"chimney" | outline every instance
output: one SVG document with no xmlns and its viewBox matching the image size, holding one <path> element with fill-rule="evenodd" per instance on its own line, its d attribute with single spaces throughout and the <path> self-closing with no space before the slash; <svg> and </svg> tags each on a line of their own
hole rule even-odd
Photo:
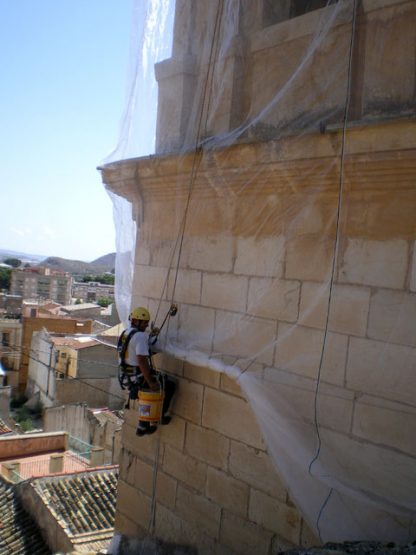
<svg viewBox="0 0 416 555">
<path fill-rule="evenodd" d="M 64 457 L 64 453 L 55 453 L 50 456 L 49 463 L 49 472 L 52 474 L 59 473 L 63 471 Z"/>
<path fill-rule="evenodd" d="M 20 463 L 18 462 L 12 462 L 8 463 L 3 463 L 2 466 L 2 471 L 3 475 L 8 481 L 16 483 L 20 480 Z"/>
<path fill-rule="evenodd" d="M 95 446 L 91 448 L 90 465 L 90 467 L 95 467 L 104 466 L 104 449 L 101 447 Z"/>
</svg>

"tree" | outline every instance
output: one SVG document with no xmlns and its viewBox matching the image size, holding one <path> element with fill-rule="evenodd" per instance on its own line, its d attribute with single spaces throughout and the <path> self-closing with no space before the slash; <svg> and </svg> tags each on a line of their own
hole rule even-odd
<svg viewBox="0 0 416 555">
<path fill-rule="evenodd" d="M 109 306 L 113 302 L 112 299 L 111 299 L 107 297 L 100 297 L 96 302 L 98 305 L 105 308 Z"/>
<path fill-rule="evenodd" d="M 4 289 L 9 290 L 10 286 L 11 272 L 12 270 L 8 268 L 0 268 L 0 289 Z"/>
<path fill-rule="evenodd" d="M 23 262 L 19 259 L 15 258 L 6 258 L 4 261 L 5 264 L 9 264 L 8 265 L 13 267 L 14 268 L 18 268 L 22 263 Z"/>
</svg>

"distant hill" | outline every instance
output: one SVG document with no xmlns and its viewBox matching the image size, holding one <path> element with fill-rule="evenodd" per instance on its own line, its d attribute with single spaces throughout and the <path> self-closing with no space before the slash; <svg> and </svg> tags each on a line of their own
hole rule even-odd
<svg viewBox="0 0 416 555">
<path fill-rule="evenodd" d="M 99 274 L 107 272 L 112 272 L 115 266 L 115 253 L 110 253 L 99 258 L 91 262 L 86 262 L 77 260 L 73 260 L 57 257 L 48 257 L 39 264 L 53 269 L 65 271 L 75 275 L 94 274 Z"/>
<path fill-rule="evenodd" d="M 49 267 L 53 269 L 60 270 L 79 275 L 90 274 L 99 274 L 113 271 L 115 267 L 115 259 L 116 253 L 110 253 L 96 259 L 91 262 L 67 259 L 59 257 L 48 257 L 4 249 L 0 249 L 0 262 L 5 259 L 11 257 L 20 259 L 23 265 L 28 263 L 32 266 L 39 265 Z"/>
</svg>

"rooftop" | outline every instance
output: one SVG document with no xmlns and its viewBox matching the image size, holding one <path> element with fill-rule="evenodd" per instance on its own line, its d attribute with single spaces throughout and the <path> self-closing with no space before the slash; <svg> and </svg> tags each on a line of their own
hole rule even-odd
<svg viewBox="0 0 416 555">
<path fill-rule="evenodd" d="M 35 523 L 24 510 L 21 503 L 16 495 L 14 486 L 8 483 L 0 476 L 0 555 L 28 555 L 48 555 L 51 553 L 44 541 Z"/>
</svg>

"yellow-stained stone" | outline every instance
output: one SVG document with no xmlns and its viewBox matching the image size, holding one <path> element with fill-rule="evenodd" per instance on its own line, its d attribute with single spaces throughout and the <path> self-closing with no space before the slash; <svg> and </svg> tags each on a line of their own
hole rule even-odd
<svg viewBox="0 0 416 555">
<path fill-rule="evenodd" d="M 205 488 L 207 469 L 207 465 L 197 460 L 190 456 L 170 447 L 166 447 L 163 462 L 163 470 L 168 474 L 195 489 L 202 492 Z"/>
<path fill-rule="evenodd" d="M 226 470 L 228 465 L 228 458 L 230 446 L 230 440 L 215 431 L 204 428 L 187 423 L 185 449 L 191 456 L 204 462 L 212 466 Z"/>
<path fill-rule="evenodd" d="M 122 440 L 121 440 L 123 447 L 132 453 L 134 456 L 145 457 L 151 461 L 155 460 L 158 451 L 157 446 L 157 439 L 154 434 L 150 436 L 138 437 L 136 434 L 136 429 L 138 421 L 138 416 L 136 424 L 132 426 L 125 422 L 122 428 Z M 159 450 L 159 458 L 161 459 L 163 455 L 163 444 Z M 129 412 L 133 414 L 133 411 Z"/>
<path fill-rule="evenodd" d="M 148 534 L 147 530 L 142 525 L 146 523 L 139 523 L 132 520 L 129 516 L 134 517 L 130 512 L 128 517 L 119 511 L 116 511 L 114 527 L 119 533 L 130 537 L 143 538 L 147 536 Z"/>
<path fill-rule="evenodd" d="M 228 393 L 239 396 L 240 397 L 245 398 L 244 394 L 241 389 L 240 385 L 238 384 L 236 380 L 231 378 L 225 374 L 221 374 L 221 376 L 220 389 Z"/>
<path fill-rule="evenodd" d="M 191 491 L 178 484 L 176 507 L 176 514 L 194 526 L 207 534 L 212 538 L 218 538 L 220 529 L 221 509 L 219 506 L 208 499 L 204 496 Z"/>
<path fill-rule="evenodd" d="M 259 526 L 249 521 L 224 510 L 221 523 L 220 542 L 224 544 L 237 553 L 241 555 L 253 555 L 253 553 L 269 553 L 271 542 L 273 537 L 273 533 L 265 530 Z"/>
<path fill-rule="evenodd" d="M 255 522 L 261 526 L 278 534 L 297 545 L 300 543 L 300 537 L 301 517 L 296 509 L 288 506 L 267 495 L 262 492 L 252 489 L 250 493 L 249 512 L 249 519 Z"/>
<path fill-rule="evenodd" d="M 210 307 L 240 312 L 244 312 L 246 308 L 248 285 L 248 277 L 237 276 L 230 274 L 216 274 L 204 273 L 202 281 L 202 289 L 201 304 Z"/>
<path fill-rule="evenodd" d="M 203 385 L 180 378 L 178 378 L 178 385 L 173 402 L 173 412 L 178 415 L 197 424 L 201 424 L 203 395 Z"/>
<path fill-rule="evenodd" d="M 404 287 L 408 262 L 408 255 L 409 247 L 407 241 L 398 239 L 380 241 L 356 239 L 350 238 L 347 242 L 347 246 L 343 256 L 341 266 L 339 272 L 339 281 L 345 283 L 401 289 Z"/>
<path fill-rule="evenodd" d="M 267 453 L 232 440 L 231 447 L 229 466 L 231 474 L 238 479 L 273 496 L 273 497 L 282 501 L 286 500 L 286 489 L 275 469 Z"/>
<path fill-rule="evenodd" d="M 325 281 L 329 278 L 334 254 L 334 240 L 321 235 L 308 235 L 287 239 L 287 248 L 285 278 L 289 279 L 317 281 L 321 282 Z"/>
<path fill-rule="evenodd" d="M 299 326 L 293 326 L 281 323 L 278 329 L 278 341 L 276 345 L 275 367 L 290 371 L 308 377 L 314 378 L 317 376 L 322 349 L 323 343 L 323 331 Z"/>
<path fill-rule="evenodd" d="M 173 415 L 171 422 L 167 425 L 159 425 L 157 434 L 160 435 L 160 438 L 163 444 L 169 445 L 179 450 L 182 450 L 184 444 L 185 436 L 185 422 L 183 419 Z M 173 405 L 174 401 L 173 399 L 172 403 Z"/>
<path fill-rule="evenodd" d="M 370 289 L 368 288 L 354 286 L 334 285 L 330 302 L 329 327 L 330 331 L 359 336 L 366 336 L 366 331 L 370 300 Z"/>
<path fill-rule="evenodd" d="M 305 548 L 317 546 L 321 546 L 321 542 L 316 534 L 309 526 L 304 519 L 302 519 L 301 528 L 301 532 L 300 545 Z"/>
<path fill-rule="evenodd" d="M 162 352 L 155 357 L 157 368 L 162 370 L 165 372 L 179 376 L 183 376 L 183 368 L 184 364 L 183 361 L 172 356 Z"/>
<path fill-rule="evenodd" d="M 228 510 L 233 513 L 247 518 L 247 511 L 249 495 L 249 489 L 248 485 L 236 479 L 225 473 L 211 467 L 208 467 L 207 475 L 206 492 L 207 497 Z"/>
<path fill-rule="evenodd" d="M 298 308 L 300 292 L 300 283 L 296 281 L 283 280 L 267 278 L 257 278 L 255 277 L 250 279 L 247 313 L 260 317 L 274 319 L 290 322 L 296 321 L 298 314 Z"/>
<path fill-rule="evenodd" d="M 416 294 L 381 289 L 374 293 L 371 299 L 368 332 L 368 336 L 378 340 L 416 347 Z"/>
<path fill-rule="evenodd" d="M 202 421 L 203 426 L 210 428 L 230 438 L 236 439 L 254 447 L 262 448 L 263 444 L 261 434 L 252 411 L 248 404 L 244 400 L 220 391 L 207 388 L 205 390 Z"/>
</svg>

